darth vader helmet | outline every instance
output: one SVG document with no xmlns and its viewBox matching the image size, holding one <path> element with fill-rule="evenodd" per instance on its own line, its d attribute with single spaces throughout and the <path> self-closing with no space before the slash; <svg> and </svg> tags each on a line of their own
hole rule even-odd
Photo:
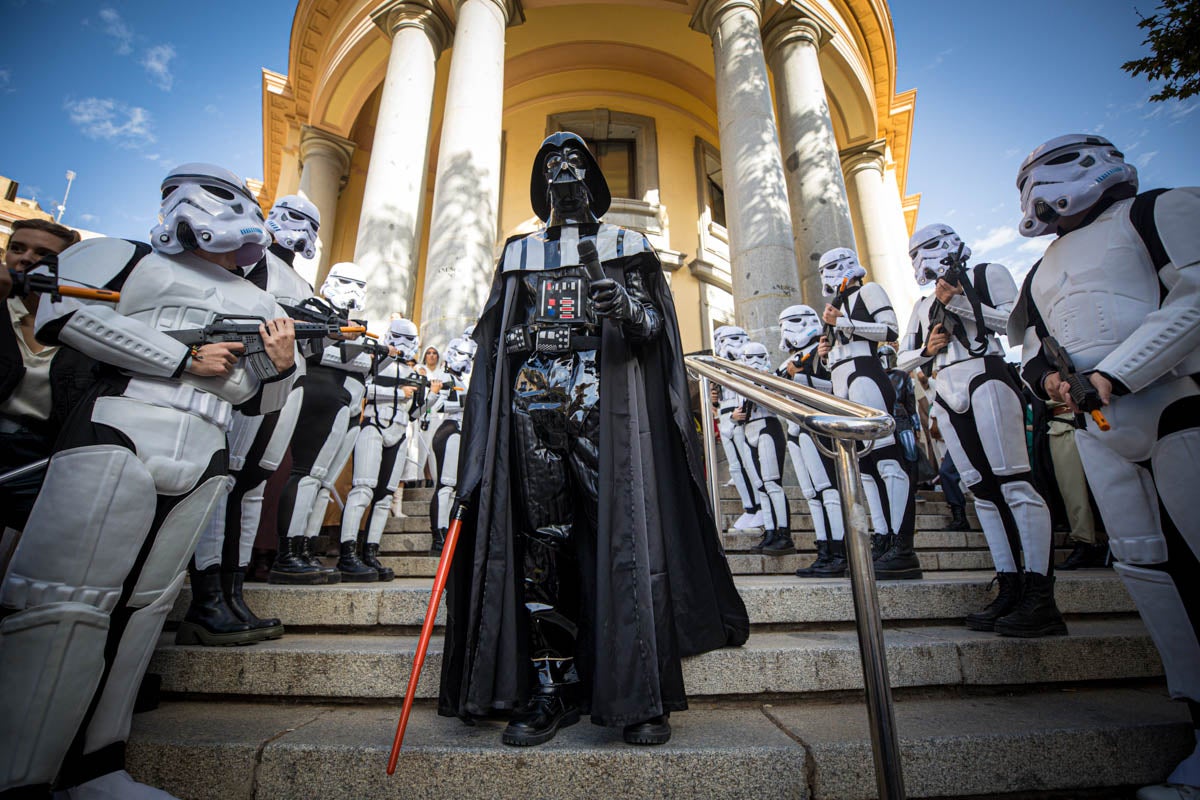
<svg viewBox="0 0 1200 800">
<path fill-rule="evenodd" d="M 565 221 L 578 222 L 594 222 L 606 213 L 611 203 L 611 194 L 603 174 L 583 139 L 575 133 L 560 132 L 551 135 L 544 140 L 534 160 L 531 176 L 530 196 L 533 209 L 540 219 L 550 224 L 560 224 Z"/>
</svg>

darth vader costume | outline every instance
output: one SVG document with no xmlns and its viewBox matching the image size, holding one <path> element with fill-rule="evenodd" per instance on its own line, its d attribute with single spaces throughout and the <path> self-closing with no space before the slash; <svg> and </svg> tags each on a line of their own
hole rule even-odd
<svg viewBox="0 0 1200 800">
<path fill-rule="evenodd" d="M 660 744 L 670 736 L 667 714 L 687 708 L 680 658 L 747 641 L 747 614 L 733 583 L 708 505 L 671 295 L 653 248 L 641 233 L 596 221 L 610 204 L 608 186 L 581 138 L 562 132 L 545 139 L 535 159 L 531 183 L 531 205 L 548 227 L 507 241 L 474 336 L 478 347 L 464 414 L 458 492 L 468 508 L 447 585 L 447 621 L 438 712 L 467 719 L 497 712 L 514 712 L 503 739 L 514 746 L 540 744 L 587 712 L 595 724 L 623 728 L 627 743 Z M 589 282 L 581 253 L 590 243 L 599 254 Z"/>
</svg>

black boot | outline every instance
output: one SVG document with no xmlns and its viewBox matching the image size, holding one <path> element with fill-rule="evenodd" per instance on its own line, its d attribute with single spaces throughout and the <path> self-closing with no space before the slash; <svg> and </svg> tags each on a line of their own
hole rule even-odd
<svg viewBox="0 0 1200 800">
<path fill-rule="evenodd" d="M 552 739 L 560 728 L 565 728 L 578 722 L 580 718 L 580 711 L 565 691 L 548 692 L 539 688 L 530 699 L 519 711 L 515 712 L 502 735 L 503 744 L 523 747 L 542 744 Z"/>
<path fill-rule="evenodd" d="M 654 745 L 663 744 L 670 740 L 671 730 L 669 722 L 669 712 L 638 723 L 626 726 L 623 730 L 623 738 L 626 743 L 634 745 Z"/>
<path fill-rule="evenodd" d="M 1055 567 L 1056 570 L 1063 570 L 1070 571 L 1082 568 L 1102 568 L 1108 566 L 1108 546 L 1104 544 L 1090 544 L 1080 541 L 1076 541 L 1071 552 L 1063 562 Z"/>
<path fill-rule="evenodd" d="M 808 566 L 797 569 L 795 574 L 799 577 L 814 577 L 815 571 L 829 563 L 830 559 L 830 544 L 829 540 L 816 540 L 817 558 Z"/>
<path fill-rule="evenodd" d="M 946 529 L 952 531 L 966 531 L 970 529 L 970 525 L 967 519 L 964 506 L 952 505 L 950 506 L 952 518 Z"/>
<path fill-rule="evenodd" d="M 341 582 L 341 572 L 335 567 L 328 566 L 323 563 L 317 554 L 318 549 L 317 545 L 318 537 L 308 537 L 305 541 L 305 556 L 309 564 L 318 569 L 323 576 L 325 584 L 336 584 Z"/>
<path fill-rule="evenodd" d="M 844 540 L 834 540 L 829 543 L 829 559 L 823 564 L 814 564 L 813 568 L 812 577 L 843 577 L 847 575 L 848 567 Z"/>
<path fill-rule="evenodd" d="M 222 593 L 220 567 L 215 564 L 201 571 L 189 565 L 189 575 L 191 582 L 192 600 L 176 634 L 176 644 L 184 645 L 197 644 L 211 646 L 221 646 L 250 644 L 264 638 L 260 631 L 251 629 L 247 624 L 238 618 L 226 604 Z"/>
<path fill-rule="evenodd" d="M 1020 602 L 1022 583 L 1020 572 L 999 572 L 990 584 L 999 583 L 998 595 L 984 608 L 979 611 L 967 615 L 965 622 L 967 629 L 981 631 L 990 631 L 994 629 L 996 620 L 1012 612 Z"/>
<path fill-rule="evenodd" d="M 282 536 L 280 543 L 280 547 L 275 561 L 268 575 L 268 583 L 275 584 L 302 585 L 326 584 L 326 577 L 323 571 L 310 563 L 307 551 L 307 541 L 304 536 L 290 537 Z"/>
<path fill-rule="evenodd" d="M 893 537 L 889 534 L 872 534 L 872 538 L 871 555 L 872 561 L 878 561 L 891 547 Z"/>
<path fill-rule="evenodd" d="M 774 538 L 764 544 L 762 551 L 763 555 L 775 557 L 794 554 L 796 550 L 791 533 L 786 529 L 778 529 L 774 531 Z"/>
<path fill-rule="evenodd" d="M 888 550 L 874 562 L 874 567 L 876 578 L 886 580 L 914 580 L 922 578 L 922 572 L 919 560 L 913 549 L 913 534 L 895 534 Z"/>
<path fill-rule="evenodd" d="M 278 639 L 284 634 L 284 627 L 278 618 L 260 618 L 246 605 L 243 594 L 243 588 L 245 573 L 239 569 L 234 571 L 222 571 L 220 576 L 223 595 L 227 605 L 236 616 L 253 630 L 261 632 L 263 639 Z"/>
<path fill-rule="evenodd" d="M 368 543 L 366 533 L 360 533 L 358 538 L 362 554 L 362 562 L 377 571 L 379 582 L 389 582 L 394 580 L 395 576 L 392 569 L 383 565 L 378 558 L 380 547 L 379 543 Z"/>
<path fill-rule="evenodd" d="M 363 562 L 357 554 L 357 541 L 351 540 L 340 542 L 340 556 L 336 566 L 341 575 L 341 581 L 346 582 L 374 582 L 378 580 L 378 575 L 377 571 Z"/>
<path fill-rule="evenodd" d="M 444 528 L 438 528 L 433 531 L 430 552 L 434 554 L 441 554 L 443 550 L 448 529 Z"/>
<path fill-rule="evenodd" d="M 996 620 L 994 626 L 995 632 L 1001 635 L 1025 638 L 1033 638 L 1054 635 L 1066 635 L 1068 630 L 1054 599 L 1054 585 L 1055 581 L 1053 577 L 1027 571 L 1024 575 L 1024 583 L 1021 600 L 1013 612 Z"/>
</svg>

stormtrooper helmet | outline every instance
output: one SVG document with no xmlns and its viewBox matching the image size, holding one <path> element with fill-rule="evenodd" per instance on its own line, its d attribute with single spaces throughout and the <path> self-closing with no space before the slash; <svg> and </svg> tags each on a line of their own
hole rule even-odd
<svg viewBox="0 0 1200 800">
<path fill-rule="evenodd" d="M 366 291 L 366 283 L 365 274 L 362 268 L 351 262 L 340 262 L 332 267 L 320 289 L 320 294 L 336 307 L 343 310 L 360 309 L 364 306 Z"/>
<path fill-rule="evenodd" d="M 747 342 L 741 350 L 738 360 L 742 363 L 757 370 L 765 372 L 771 371 L 771 364 L 767 348 L 763 344 L 756 342 Z"/>
<path fill-rule="evenodd" d="M 852 249 L 842 247 L 829 250 L 819 259 L 819 269 L 821 273 L 823 293 L 826 298 L 831 298 L 837 294 L 844 282 L 862 278 L 866 275 L 865 269 L 861 266 L 855 253 Z"/>
<path fill-rule="evenodd" d="M 162 199 L 158 223 L 151 231 L 151 246 L 158 252 L 169 255 L 197 249 L 212 253 L 235 253 L 236 264 L 240 267 L 252 266 L 261 259 L 271 241 L 261 209 L 242 179 L 230 171 L 215 165 L 202 163 L 188 163 L 171 170 L 161 183 Z"/>
<path fill-rule="evenodd" d="M 470 370 L 473 361 L 477 350 L 477 345 L 472 339 L 454 338 L 450 343 L 447 349 L 445 364 L 447 370 L 460 375 Z"/>
<path fill-rule="evenodd" d="M 397 319 L 391 321 L 384 337 L 385 344 L 398 350 L 400 359 L 405 362 L 415 360 L 417 355 L 418 345 L 418 328 L 411 320 L 403 319 Z"/>
<path fill-rule="evenodd" d="M 1080 214 L 1095 205 L 1105 193 L 1118 186 L 1127 185 L 1135 194 L 1138 183 L 1136 167 L 1125 162 L 1123 155 L 1110 141 L 1100 136 L 1083 134 L 1069 134 L 1051 139 L 1034 150 L 1019 168 L 1016 185 L 1020 193 L 1023 217 L 1018 227 L 1021 236 L 1036 237 L 1055 231 L 1059 217 Z"/>
<path fill-rule="evenodd" d="M 473 337 L 474 331 L 477 324 L 473 322 L 466 327 L 463 332 L 462 337 L 463 338 L 469 339 Z"/>
<path fill-rule="evenodd" d="M 876 352 L 877 357 L 885 370 L 895 369 L 897 362 L 897 352 L 895 348 L 888 344 L 884 344 L 879 346 Z"/>
<path fill-rule="evenodd" d="M 277 243 L 285 249 L 298 253 L 310 259 L 315 257 L 320 218 L 319 210 L 308 200 L 298 195 L 288 195 L 277 201 L 268 214 L 267 225 Z"/>
<path fill-rule="evenodd" d="M 961 259 L 965 262 L 971 255 L 971 249 L 965 246 L 961 238 L 950 226 L 940 223 L 936 223 L 922 227 L 911 237 L 909 245 L 909 253 L 913 266 L 915 278 L 918 284 L 924 286 L 942 277 L 950 266 L 961 245 L 962 247 Z"/>
<path fill-rule="evenodd" d="M 787 353 L 805 348 L 822 333 L 822 322 L 816 311 L 809 306 L 800 304 L 787 307 L 780 314 L 778 318 L 781 326 L 781 334 L 780 349 Z"/>
<path fill-rule="evenodd" d="M 713 333 L 714 349 L 717 356 L 732 360 L 737 358 L 742 348 L 749 340 L 748 335 L 744 329 L 736 326 L 720 326 Z"/>
</svg>

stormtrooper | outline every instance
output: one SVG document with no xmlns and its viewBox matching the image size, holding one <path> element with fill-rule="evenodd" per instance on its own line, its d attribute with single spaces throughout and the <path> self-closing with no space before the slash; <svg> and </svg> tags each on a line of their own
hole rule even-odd
<svg viewBox="0 0 1200 800">
<path fill-rule="evenodd" d="M 182 643 L 217 644 L 239 644 L 281 637 L 285 629 L 278 618 L 259 618 L 246 603 L 243 591 L 244 578 L 261 518 L 267 480 L 278 470 L 294 432 L 304 391 L 298 388 L 290 393 L 282 410 L 252 417 L 235 410 L 228 438 L 231 488 L 223 497 L 198 543 L 192 567 L 195 572 L 219 571 L 223 597 L 204 597 L 194 594 L 176 639 Z M 319 210 L 307 200 L 294 194 L 278 199 L 265 220 L 274 240 L 261 260 L 246 270 L 246 279 L 287 307 L 296 307 L 312 294 L 312 287 L 291 267 L 296 254 L 314 258 L 319 227 Z M 303 360 L 298 363 L 297 378 L 303 375 Z"/>
<path fill-rule="evenodd" d="M 898 321 L 887 294 L 879 284 L 861 281 L 867 275 L 853 251 L 847 248 L 836 248 L 824 253 L 819 262 L 826 304 L 822 317 L 826 325 L 818 351 L 826 360 L 836 395 L 891 414 L 895 403 L 894 389 L 876 354 L 878 344 L 898 338 Z M 886 579 L 918 579 L 923 575 L 913 547 L 915 528 L 915 486 L 902 466 L 900 449 L 893 434 L 874 442 L 872 449 L 861 458 L 862 480 L 876 534 L 873 549 L 876 577 Z"/>
<path fill-rule="evenodd" d="M 734 423 L 742 429 L 743 433 L 738 445 L 744 463 L 753 464 L 754 486 L 764 533 L 762 541 L 754 549 L 765 555 L 774 556 L 790 555 L 796 552 L 790 529 L 790 511 L 788 501 L 781 485 L 786 439 L 782 425 L 777 417 L 754 403 L 743 400 L 731 415 Z M 749 367 L 765 372 L 771 372 L 770 358 L 766 346 L 756 342 L 747 342 L 741 349 L 738 360 Z"/>
<path fill-rule="evenodd" d="M 240 177 L 220 167 L 192 162 L 172 170 L 163 181 L 160 223 L 151 231 L 152 247 L 117 239 L 90 239 L 61 253 L 58 268 L 63 281 L 120 291 L 115 305 L 67 298 L 40 303 L 36 327 L 41 341 L 74 347 L 102 364 L 96 385 L 66 420 L 42 489 L 0 589 L 0 740 L 6 744 L 0 763 L 0 790 L 26 797 L 57 788 L 70 798 L 168 798 L 165 793 L 134 782 L 123 769 L 133 706 L 145 670 L 201 532 L 227 485 L 226 433 L 234 409 L 253 415 L 281 409 L 291 387 L 296 358 L 293 326 L 272 297 L 243 279 L 237 269 L 257 262 L 270 241 L 260 209 Z M 215 342 L 186 346 L 171 333 L 202 328 L 223 314 L 257 318 L 273 373 L 260 379 L 241 357 L 243 343 Z M 219 575 L 200 574 L 192 592 L 220 596 Z"/>
<path fill-rule="evenodd" d="M 1200 187 L 1138 192 L 1137 172 L 1107 138 L 1072 133 L 1047 141 L 1027 156 L 1016 176 L 1023 214 L 1018 230 L 1026 237 L 1057 234 L 1025 280 L 1008 326 L 1009 341 L 1022 343 L 1022 377 L 1039 397 L 1067 404 L 1074 412 L 1099 406 L 1111 429 L 1103 431 L 1094 416 L 1075 435 L 1086 475 L 1107 528 L 1115 565 L 1160 653 L 1171 696 L 1187 701 L 1197 730 L 1197 749 L 1174 770 L 1166 785 L 1140 790 L 1138 798 L 1191 798 L 1200 788 L 1200 563 L 1200 499 L 1196 491 L 1197 454 L 1200 447 Z M 1047 337 L 1053 337 L 1077 370 L 1074 384 Z"/>
<path fill-rule="evenodd" d="M 672 735 L 667 714 L 687 707 L 680 658 L 746 640 L 749 623 L 721 550 L 705 487 L 670 290 L 651 244 L 638 232 L 597 221 L 611 203 L 607 183 L 581 137 L 560 132 L 543 141 L 531 173 L 531 205 L 547 227 L 506 241 L 474 338 L 479 345 L 463 417 L 458 489 L 465 516 L 447 582 L 447 616 L 439 712 L 468 719 L 503 710 L 512 714 L 501 739 L 513 747 L 542 744 L 587 712 L 593 723 L 620 729 L 627 744 L 661 744 Z"/>
<path fill-rule="evenodd" d="M 975 508 L 997 571 L 998 596 L 986 607 L 965 617 L 968 628 L 1027 638 L 1068 633 L 1054 599 L 1051 520 L 1047 504 L 1033 486 L 1026 444 L 1024 402 L 1007 366 L 999 337 L 1006 329 L 1018 290 L 1007 267 L 987 262 L 965 269 L 971 251 L 950 226 L 939 223 L 925 226 L 912 236 L 909 251 L 918 285 L 935 284 L 934 292 L 916 301 L 897 359 L 898 368 L 906 372 L 919 368 L 938 373 L 931 417 L 936 421 L 963 482 L 975 495 Z"/>
<path fill-rule="evenodd" d="M 734 391 L 718 385 L 714 390 L 714 404 L 717 410 L 718 428 L 730 475 L 730 480 L 738 493 L 744 512 L 734 523 L 734 530 L 745 530 L 762 527 L 763 522 L 751 487 L 759 481 L 752 474 L 753 466 L 743 463 L 744 428 L 733 421 L 732 414 L 741 403 L 740 397 Z M 736 326 L 720 326 L 714 331 L 713 338 L 715 355 L 731 360 L 737 360 L 743 346 L 750 340 L 745 330 Z M 753 549 L 761 549 L 761 544 L 766 539 L 765 535 Z"/>
<path fill-rule="evenodd" d="M 438 393 L 430 402 L 430 413 L 441 417 L 441 422 L 433 438 L 433 452 L 437 475 L 437 488 L 430 505 L 432 537 L 431 552 L 442 553 L 454 502 L 454 493 L 457 482 L 463 409 L 467 392 L 467 377 L 477 352 L 477 344 L 470 338 L 454 338 L 448 346 L 444 366 L 444 380 Z"/>
<path fill-rule="evenodd" d="M 318 340 L 304 351 L 306 374 L 297 382 L 302 394 L 295 431 L 290 443 L 292 455 L 292 469 L 280 497 L 278 513 L 279 551 L 268 577 L 269 583 L 310 585 L 341 582 L 341 572 L 322 563 L 313 552 L 335 481 L 352 454 L 358 433 L 360 409 L 365 392 L 365 377 L 374 364 L 366 337 L 353 341 Z M 308 307 L 343 318 L 364 304 L 366 289 L 364 272 L 354 263 L 344 262 L 333 265 L 320 289 L 320 296 L 308 299 Z"/>
<path fill-rule="evenodd" d="M 415 358 L 418 350 L 418 328 L 411 320 L 399 319 L 390 322 L 384 342 L 398 357 L 381 359 L 366 381 L 366 403 L 354 448 L 352 488 L 348 494 L 342 516 L 338 568 L 343 582 L 392 581 L 395 573 L 378 560 L 380 544 L 403 466 L 409 426 L 424 402 L 423 392 L 415 383 L 419 375 L 406 362 Z M 366 532 L 360 534 L 359 527 L 369 506 L 371 510 Z"/>
<path fill-rule="evenodd" d="M 813 563 L 796 571 L 797 577 L 840 577 L 846 575 L 847 567 L 840 493 L 832 477 L 835 473 L 832 459 L 821 452 L 812 436 L 795 423 L 789 423 L 787 429 L 787 450 L 813 521 L 818 556 Z M 776 371 L 778 375 L 818 390 L 832 393 L 832 384 L 817 352 L 822 323 L 815 310 L 806 305 L 795 305 L 784 309 L 779 316 L 781 331 L 780 349 L 789 355 Z"/>
</svg>

